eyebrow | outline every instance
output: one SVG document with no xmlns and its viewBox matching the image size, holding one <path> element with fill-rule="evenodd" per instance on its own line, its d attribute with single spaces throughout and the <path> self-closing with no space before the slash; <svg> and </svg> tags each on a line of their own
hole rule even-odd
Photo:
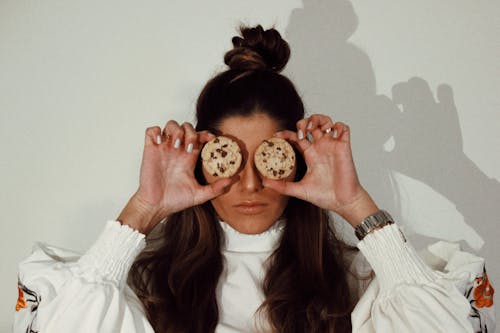
<svg viewBox="0 0 500 333">
<path fill-rule="evenodd" d="M 207 129 L 209 132 L 214 134 L 218 136 L 223 135 L 222 131 L 219 130 L 219 129 L 212 127 L 208 127 Z"/>
</svg>

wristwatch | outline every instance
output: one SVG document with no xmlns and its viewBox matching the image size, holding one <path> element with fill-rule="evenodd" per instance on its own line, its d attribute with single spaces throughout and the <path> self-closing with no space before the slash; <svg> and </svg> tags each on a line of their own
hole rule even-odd
<svg viewBox="0 0 500 333">
<path fill-rule="evenodd" d="M 395 223 L 392 217 L 386 210 L 380 210 L 375 213 L 365 218 L 359 225 L 355 227 L 355 234 L 360 241 L 369 233 L 375 229 L 382 227 L 389 224 Z"/>
</svg>

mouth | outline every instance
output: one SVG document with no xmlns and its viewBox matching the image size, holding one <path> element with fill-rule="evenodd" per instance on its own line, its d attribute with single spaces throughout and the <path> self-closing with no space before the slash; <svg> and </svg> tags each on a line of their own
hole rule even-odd
<svg viewBox="0 0 500 333">
<path fill-rule="evenodd" d="M 240 203 L 236 205 L 234 205 L 235 209 L 240 212 L 247 215 L 251 215 L 258 214 L 264 211 L 268 205 L 268 204 L 262 202 L 252 201 L 246 201 Z"/>
</svg>

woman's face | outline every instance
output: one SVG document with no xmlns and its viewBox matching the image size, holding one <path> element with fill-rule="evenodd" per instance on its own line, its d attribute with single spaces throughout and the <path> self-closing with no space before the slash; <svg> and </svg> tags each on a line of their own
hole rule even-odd
<svg viewBox="0 0 500 333">
<path fill-rule="evenodd" d="M 262 177 L 254 165 L 253 158 L 255 150 L 263 140 L 272 137 L 274 133 L 282 129 L 276 121 L 263 113 L 258 113 L 248 116 L 235 116 L 225 119 L 221 124 L 218 129 L 222 134 L 236 140 L 240 146 L 243 155 L 242 166 L 239 173 L 240 179 L 230 187 L 229 191 L 211 200 L 212 205 L 222 220 L 241 233 L 254 234 L 266 231 L 282 214 L 288 202 L 288 197 L 268 188 L 264 188 L 262 184 Z M 217 178 L 202 170 L 208 183 L 214 182 Z M 296 170 L 285 180 L 290 181 L 294 179 Z"/>
</svg>

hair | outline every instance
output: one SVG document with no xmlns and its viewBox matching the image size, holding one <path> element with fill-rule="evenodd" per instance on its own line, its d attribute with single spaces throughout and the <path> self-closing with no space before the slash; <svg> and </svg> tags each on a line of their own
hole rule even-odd
<svg viewBox="0 0 500 333">
<path fill-rule="evenodd" d="M 327 212 L 312 204 L 292 197 L 288 202 L 284 214 L 287 220 L 280 243 L 267 261 L 265 278 L 262 287 L 265 299 L 258 311 L 264 314 L 273 332 L 351 332 L 350 314 L 353 306 L 347 281 L 347 269 L 343 259 L 346 249 L 352 249 L 337 238 Z M 172 214 L 148 236 L 147 246 L 134 262 L 129 275 L 129 283 L 143 303 L 148 319 L 156 332 L 214 332 L 219 318 L 216 289 L 223 267 L 222 246 L 224 238 L 215 210 L 209 202 Z M 224 61 L 230 68 L 210 79 L 202 90 L 197 101 L 196 111 L 197 121 L 196 130 L 216 130 L 222 121 L 232 116 L 248 116 L 260 112 L 277 121 L 283 129 L 295 130 L 297 121 L 304 117 L 304 105 L 292 82 L 280 73 L 290 58 L 290 47 L 275 28 L 265 30 L 259 25 L 255 27 L 240 27 L 241 36 L 232 37 L 233 49 L 225 54 Z M 297 181 L 305 174 L 306 164 L 298 153 Z M 195 169 L 195 176 L 201 184 L 205 183 L 199 160 Z"/>
</svg>

